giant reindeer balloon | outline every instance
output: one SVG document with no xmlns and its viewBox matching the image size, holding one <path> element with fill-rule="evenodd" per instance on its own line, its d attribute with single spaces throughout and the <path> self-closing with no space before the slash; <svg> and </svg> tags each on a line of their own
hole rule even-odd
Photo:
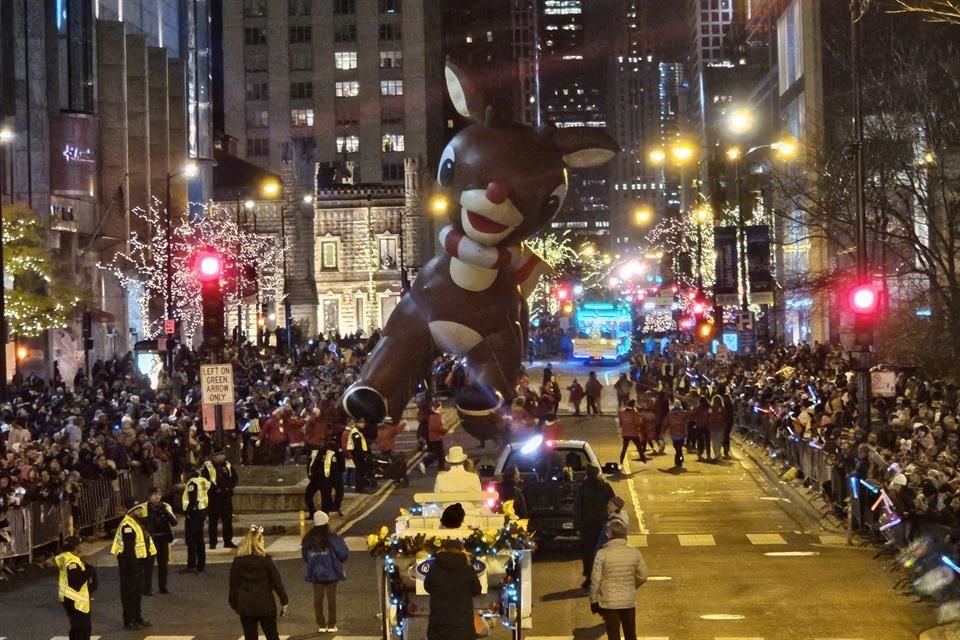
<svg viewBox="0 0 960 640">
<path fill-rule="evenodd" d="M 599 166 L 612 158 L 619 148 L 603 129 L 536 127 L 496 123 L 493 112 L 462 70 L 448 62 L 445 74 L 448 93 L 456 110 L 472 122 L 454 137 L 442 154 L 436 181 L 451 204 L 450 223 L 439 232 L 443 251 L 424 267 L 410 290 L 390 316 L 380 340 L 363 367 L 360 377 L 345 393 L 342 405 L 353 418 L 378 422 L 388 415 L 397 421 L 421 381 L 429 376 L 432 362 L 438 353 L 449 353 L 466 358 L 469 384 L 455 398 L 466 429 L 477 437 L 494 437 L 495 421 L 490 419 L 502 403 L 512 398 L 526 343 L 527 306 L 524 298 L 547 266 L 522 243 L 549 224 L 560 210 L 567 190 L 567 167 L 578 169 Z"/>
</svg>

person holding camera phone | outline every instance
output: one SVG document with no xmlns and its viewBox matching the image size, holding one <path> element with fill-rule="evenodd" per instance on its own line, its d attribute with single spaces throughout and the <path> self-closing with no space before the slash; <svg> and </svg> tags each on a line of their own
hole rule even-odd
<svg viewBox="0 0 960 640">
<path fill-rule="evenodd" d="M 289 600 L 280 575 L 274 562 L 266 553 L 264 540 L 263 527 L 253 524 L 239 547 L 231 567 L 229 582 L 229 605 L 239 615 L 244 635 L 244 640 L 258 640 L 258 626 L 267 640 L 279 640 L 277 628 L 277 608 L 274 593 L 279 597 L 280 605 L 279 616 L 286 616 Z"/>
</svg>

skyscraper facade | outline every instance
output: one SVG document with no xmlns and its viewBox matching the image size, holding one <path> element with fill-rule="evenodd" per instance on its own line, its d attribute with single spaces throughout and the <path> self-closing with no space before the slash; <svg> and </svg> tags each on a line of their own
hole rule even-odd
<svg viewBox="0 0 960 640">
<path fill-rule="evenodd" d="M 339 167 L 338 175 L 353 183 L 403 183 L 405 157 L 435 158 L 442 143 L 442 57 L 440 51 L 440 13 L 438 0 L 353 0 L 268 2 L 264 0 L 223 0 L 223 19 L 224 132 L 237 140 L 238 154 L 250 162 L 283 174 L 291 169 L 302 187 L 312 186 L 316 163 Z"/>
<path fill-rule="evenodd" d="M 188 113 L 203 111 L 201 86 L 207 79 L 198 68 L 188 79 L 188 57 L 203 58 L 210 53 L 202 48 L 210 28 L 203 14 L 208 0 L 56 0 L 55 2 L 0 2 L 0 125 L 12 134 L 13 142 L 4 146 L 0 192 L 6 202 L 16 201 L 49 218 L 50 230 L 47 240 L 58 266 L 86 291 L 87 305 L 97 320 L 91 329 L 92 349 L 85 344 L 79 324 L 70 331 L 54 331 L 31 346 L 37 358 L 24 364 L 25 371 L 40 370 L 56 360 L 65 378 L 71 378 L 84 351 L 93 359 L 124 354 L 143 333 L 142 308 L 136 303 L 142 292 L 124 290 L 110 272 L 97 267 L 126 249 L 133 232 L 143 237 L 152 232 L 128 213 L 131 208 L 164 205 L 169 181 L 172 212 L 184 212 L 189 199 L 204 200 L 208 175 L 202 141 L 210 138 L 209 126 L 200 118 L 190 124 Z M 200 161 L 200 175 L 191 181 L 177 175 L 190 157 Z"/>
</svg>

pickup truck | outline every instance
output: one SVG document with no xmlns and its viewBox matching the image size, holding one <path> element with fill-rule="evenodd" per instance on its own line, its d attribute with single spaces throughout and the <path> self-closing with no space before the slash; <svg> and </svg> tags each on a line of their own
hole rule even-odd
<svg viewBox="0 0 960 640">
<path fill-rule="evenodd" d="M 487 477 L 482 477 L 486 491 L 497 491 L 505 468 L 516 466 L 522 480 L 520 487 L 524 496 L 530 521 L 530 529 L 534 531 L 540 544 L 563 538 L 578 539 L 579 535 L 574 518 L 574 507 L 577 488 L 585 476 L 587 465 L 601 466 L 589 443 L 581 440 L 545 440 L 539 434 L 524 442 L 515 442 L 507 445 L 500 455 L 490 477 L 490 467 L 480 467 L 481 477 L 487 471 Z"/>
</svg>

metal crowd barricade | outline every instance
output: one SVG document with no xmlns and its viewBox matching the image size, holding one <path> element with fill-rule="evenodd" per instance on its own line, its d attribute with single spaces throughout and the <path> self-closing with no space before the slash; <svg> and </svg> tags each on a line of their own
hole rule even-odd
<svg viewBox="0 0 960 640">
<path fill-rule="evenodd" d="M 69 526 L 69 520 L 70 514 L 69 509 L 64 510 L 65 502 L 58 502 L 57 504 L 35 503 L 28 505 L 30 516 L 30 547 L 34 549 L 53 543 L 59 543 Z"/>
<path fill-rule="evenodd" d="M 8 524 L 6 531 L 10 538 L 0 537 L 0 560 L 31 555 L 32 548 L 30 540 L 30 516 L 29 509 L 17 507 L 8 509 L 5 513 Z"/>
<path fill-rule="evenodd" d="M 58 542 L 75 531 L 91 528 L 102 530 L 108 522 L 119 519 L 125 514 L 127 499 L 147 500 L 150 486 L 158 486 L 164 494 L 168 493 L 172 485 L 172 464 L 164 463 L 151 475 L 121 471 L 115 480 L 103 479 L 89 480 L 84 482 L 73 503 L 66 500 L 53 504 L 36 502 L 6 510 L 8 526 L 5 530 L 10 538 L 0 537 L 0 559 L 26 556 L 32 558 L 32 550 Z"/>
</svg>

